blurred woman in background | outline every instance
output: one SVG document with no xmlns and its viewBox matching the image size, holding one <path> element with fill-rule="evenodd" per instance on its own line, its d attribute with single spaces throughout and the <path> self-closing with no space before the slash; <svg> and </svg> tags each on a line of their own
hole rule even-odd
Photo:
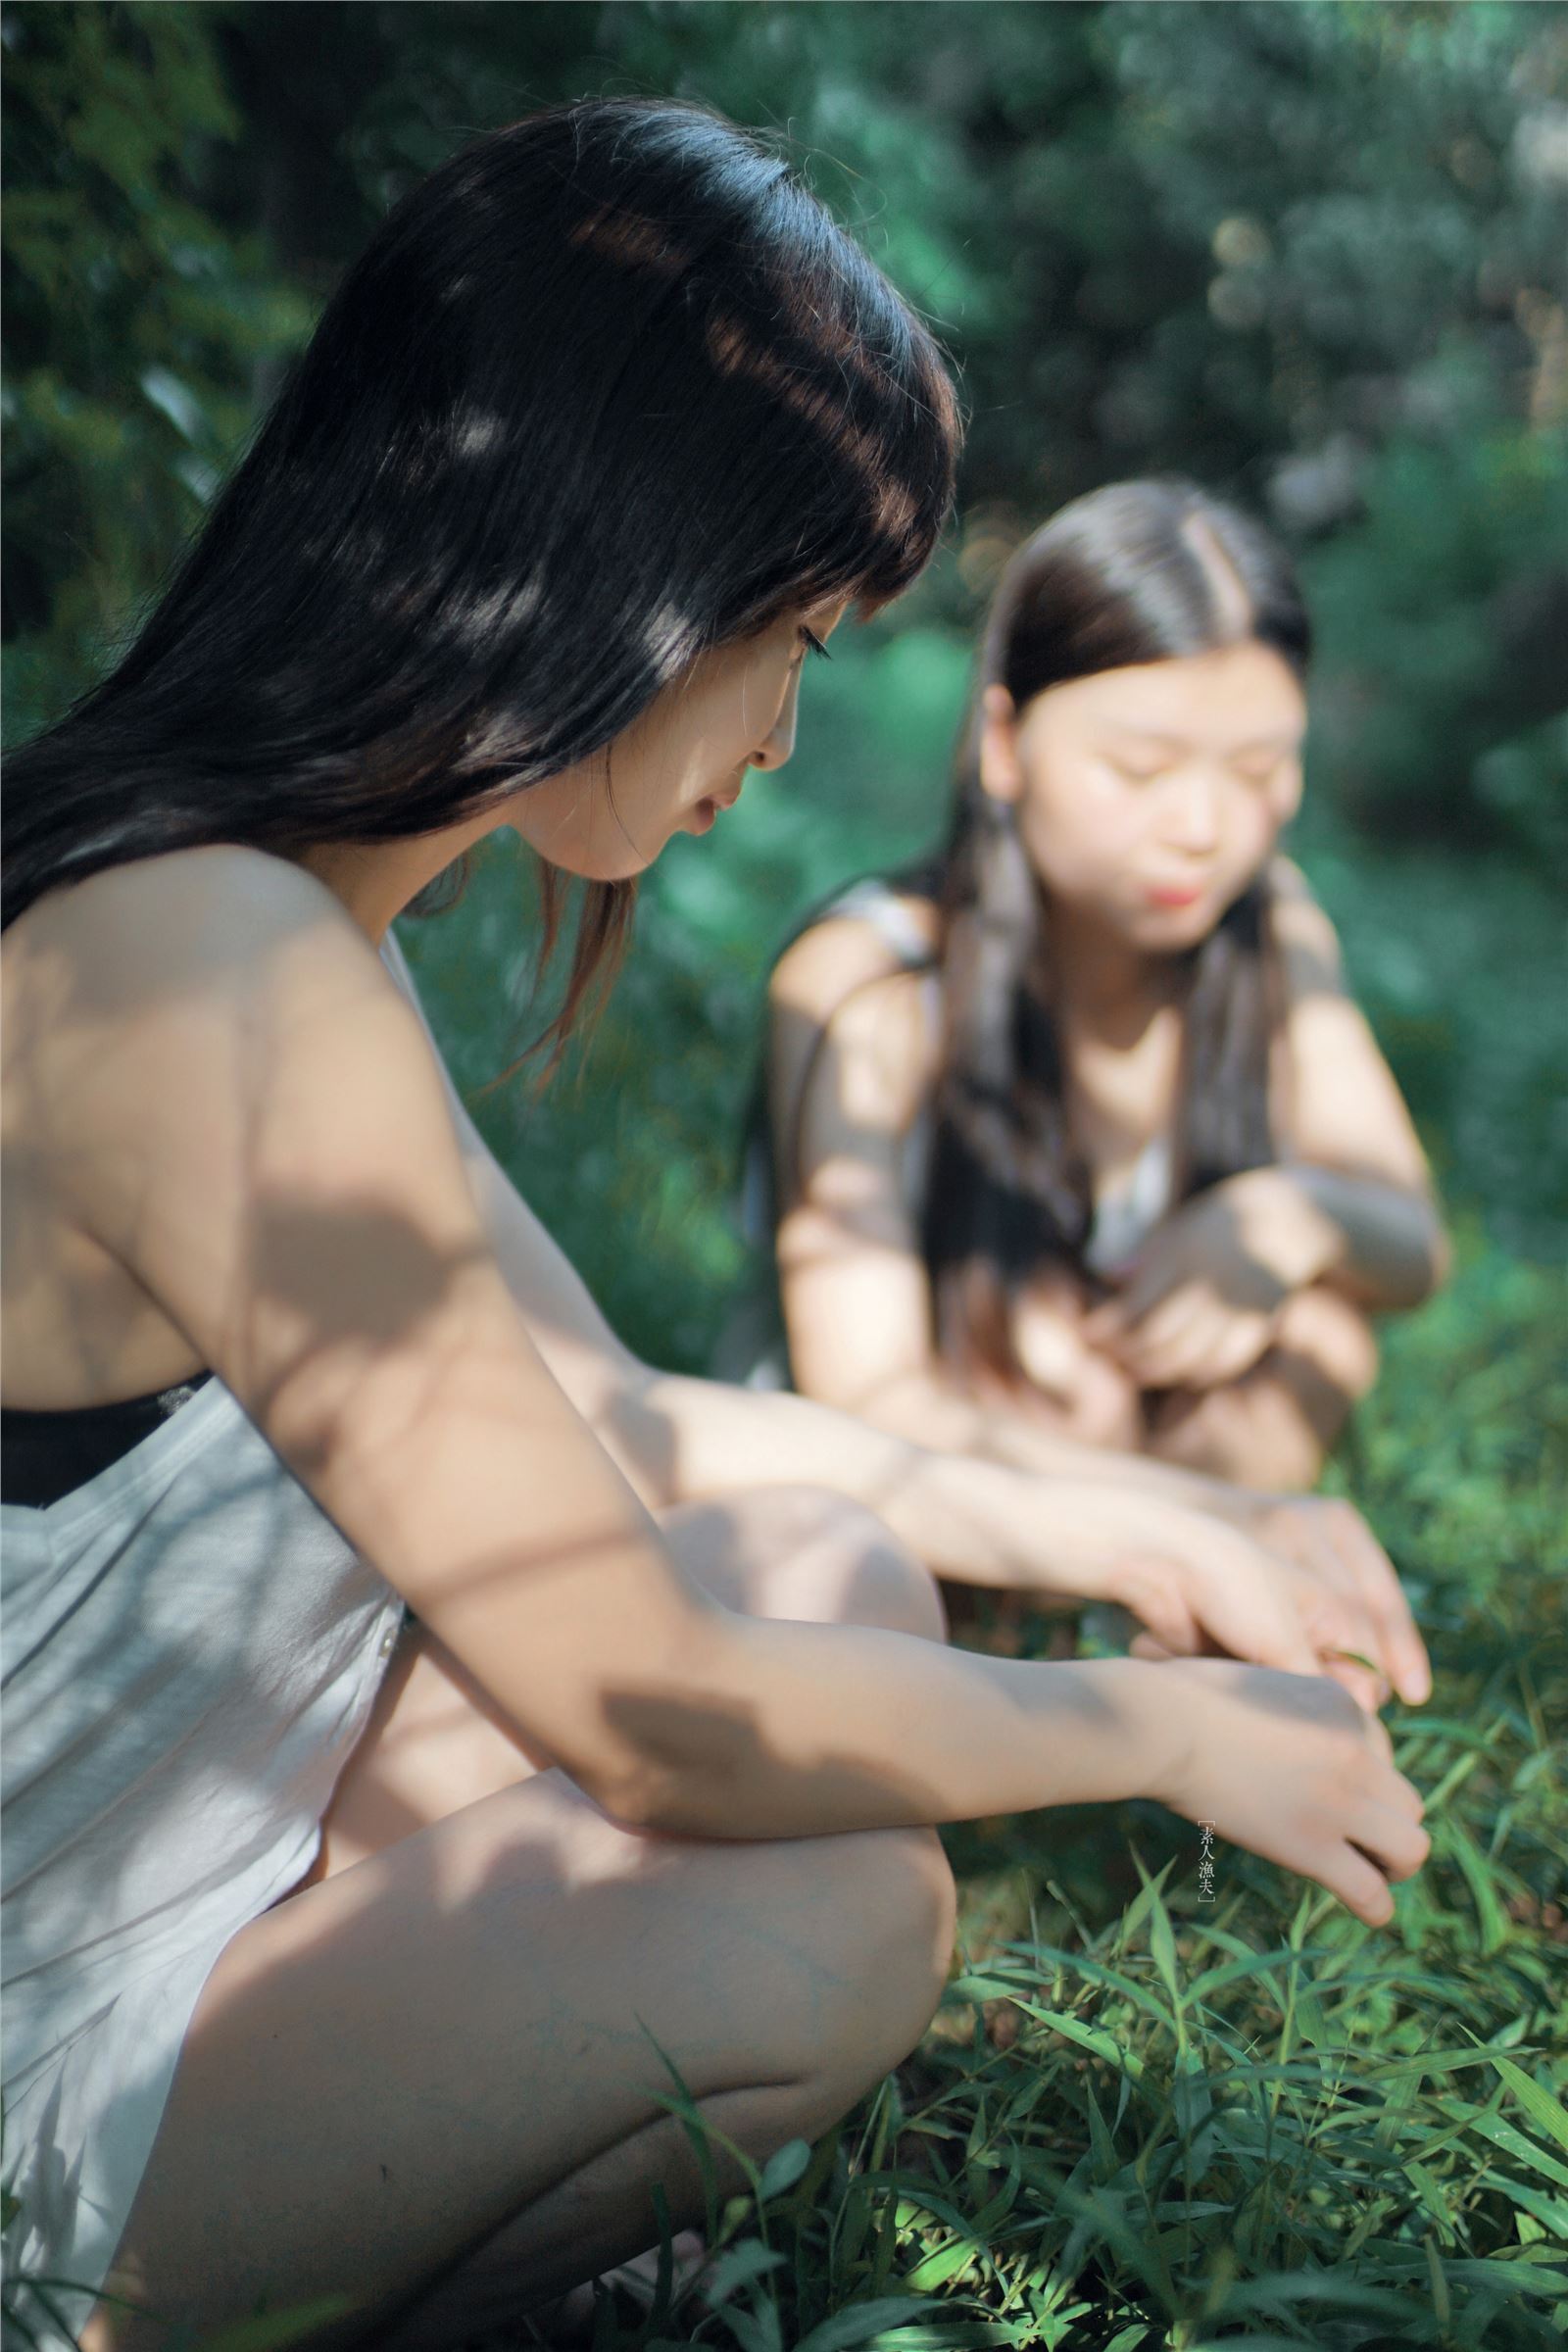
<svg viewBox="0 0 1568 2352">
<path fill-rule="evenodd" d="M 1377 1363 L 1371 1313 L 1417 1304 L 1441 1278 L 1446 1253 L 1424 1159 L 1395 1081 L 1343 982 L 1334 928 L 1277 844 L 1300 798 L 1309 623 L 1286 556 L 1256 523 L 1187 484 L 1133 480 L 1080 498 L 1030 538 L 1008 564 L 986 624 L 950 841 L 919 872 L 853 889 L 788 948 L 774 974 L 769 1098 L 779 1212 L 776 1249 L 792 1376 L 799 1390 L 930 1444 L 1042 1464 L 1064 1434 L 1264 1490 L 1307 1487 Z"/>
</svg>

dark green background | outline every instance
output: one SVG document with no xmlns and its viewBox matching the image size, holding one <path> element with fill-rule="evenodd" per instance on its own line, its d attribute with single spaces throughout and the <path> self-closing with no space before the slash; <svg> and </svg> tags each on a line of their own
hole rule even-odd
<svg viewBox="0 0 1568 2352">
<path fill-rule="evenodd" d="M 1301 557 L 1320 632 L 1308 800 L 1296 847 L 1344 933 L 1351 972 L 1406 1089 L 1470 1247 L 1541 1260 L 1568 1239 L 1568 992 L 1560 979 L 1568 816 L 1568 434 L 1563 264 L 1568 169 L 1568 16 L 1558 7 L 1265 0 L 1265 5 L 386 5 L 8 6 L 4 9 L 9 336 L 6 675 L 11 739 L 43 722 L 100 668 L 168 566 L 341 268 L 394 197 L 469 133 L 559 98 L 613 89 L 692 95 L 776 134 L 939 331 L 961 370 L 971 424 L 958 521 L 926 582 L 809 677 L 797 757 L 702 844 L 679 839 L 644 886 L 636 951 L 588 1057 L 538 1101 L 514 1079 L 477 1104 L 488 1135 L 633 1343 L 659 1360 L 703 1365 L 751 1267 L 728 1207 L 768 955 L 808 905 L 840 880 L 905 858 L 938 828 L 973 628 L 1007 547 L 1064 498 L 1119 474 L 1177 467 L 1268 513 Z M 404 930 L 460 1080 L 470 1089 L 502 1069 L 529 1032 L 530 884 L 509 835 L 490 845 L 461 908 Z"/>
</svg>

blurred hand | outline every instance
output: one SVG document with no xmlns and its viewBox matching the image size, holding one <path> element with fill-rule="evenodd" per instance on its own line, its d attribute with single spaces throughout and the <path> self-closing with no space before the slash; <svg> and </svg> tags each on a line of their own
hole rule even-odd
<svg viewBox="0 0 1568 2352">
<path fill-rule="evenodd" d="M 1131 1263 L 1122 1292 L 1087 1316 L 1084 1334 L 1123 1365 L 1144 1387 L 1210 1389 L 1240 1378 L 1271 1345 L 1282 1308 L 1294 1293 L 1319 1278 L 1334 1260 L 1337 1240 L 1332 1225 L 1280 1167 L 1252 1170 L 1208 1189 L 1165 1217 Z"/>
</svg>

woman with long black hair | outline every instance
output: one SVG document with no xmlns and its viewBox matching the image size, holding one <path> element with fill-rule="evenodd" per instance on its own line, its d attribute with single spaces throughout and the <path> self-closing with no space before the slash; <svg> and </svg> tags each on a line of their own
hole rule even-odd
<svg viewBox="0 0 1568 2352">
<path fill-rule="evenodd" d="M 954 394 L 925 331 L 779 160 L 695 109 L 611 101 L 550 112 L 477 140 L 398 206 L 353 270 L 180 573 L 119 668 L 10 768 L 6 871 L 5 1903 L 8 2294 L 42 2337 L 41 2273 L 93 2352 L 312 2298 L 339 2299 L 318 2342 L 433 2343 L 524 2309 L 643 2246 L 701 2203 L 685 2130 L 660 2106 L 672 2064 L 713 2131 L 754 2155 L 824 2127 L 919 2036 L 947 1969 L 953 1895 L 933 1823 L 1142 1790 L 1319 1881 L 1371 1922 L 1427 1852 L 1420 1799 L 1324 1654 L 1358 1646 L 1423 1696 L 1421 1648 L 1370 1537 L 1338 1591 L 1216 1520 L 928 1452 L 806 1403 L 661 1377 L 628 1359 L 463 1116 L 423 1026 L 389 926 L 483 833 L 511 824 L 550 869 L 590 885 L 566 1018 L 623 921 L 630 878 L 790 753 L 801 669 L 848 608 L 893 598 L 926 562 L 949 502 L 956 433 Z M 1232 1657 L 1021 1665 L 949 1651 L 928 1567 L 1063 1592 L 1109 1592 L 1140 1544 L 1167 1572 L 1152 1621 Z"/>
<path fill-rule="evenodd" d="M 984 631 L 949 842 L 919 872 L 857 887 L 802 932 L 775 969 L 771 1095 L 781 1195 L 777 1244 L 792 1368 L 802 1390 L 918 1438 L 1048 1468 L 1066 1435 L 1266 1490 L 1307 1486 L 1377 1362 L 1369 1313 L 1417 1303 L 1441 1277 L 1446 1252 L 1422 1152 L 1392 1076 L 1342 979 L 1334 929 L 1277 845 L 1300 796 L 1309 619 L 1285 553 L 1252 518 L 1182 482 L 1119 482 L 1077 500 L 1025 541 L 1005 568 Z"/>
</svg>

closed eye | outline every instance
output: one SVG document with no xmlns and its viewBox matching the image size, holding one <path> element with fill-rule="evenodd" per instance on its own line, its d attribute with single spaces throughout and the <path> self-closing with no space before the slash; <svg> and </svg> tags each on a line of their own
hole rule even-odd
<svg viewBox="0 0 1568 2352">
<path fill-rule="evenodd" d="M 1232 760 L 1233 772 L 1246 782 L 1260 785 L 1269 782 L 1289 755 L 1280 749 L 1260 758 L 1255 755 L 1249 759 Z"/>
<path fill-rule="evenodd" d="M 803 624 L 800 633 L 804 649 L 812 653 L 824 660 L 830 660 L 831 656 L 827 645 L 808 628 Z"/>
</svg>

